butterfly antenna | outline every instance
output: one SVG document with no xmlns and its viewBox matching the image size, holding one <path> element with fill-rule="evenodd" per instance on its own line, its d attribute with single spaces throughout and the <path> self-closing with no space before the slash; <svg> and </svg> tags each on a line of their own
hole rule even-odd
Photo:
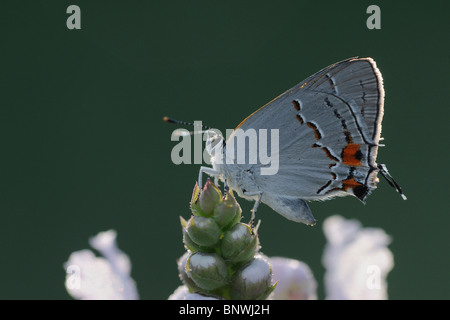
<svg viewBox="0 0 450 320">
<path fill-rule="evenodd" d="M 189 122 L 181 121 L 165 116 L 164 118 L 163 116 L 163 121 L 164 121 L 168 123 L 178 124 L 182 125 L 191 126 L 197 126 L 202 128 L 203 129 L 207 130 L 211 130 L 212 128 L 208 126 L 203 125 L 203 124 L 201 125 Z"/>
<path fill-rule="evenodd" d="M 401 188 L 391 175 L 389 173 L 386 166 L 383 164 L 378 164 L 377 166 L 380 171 L 379 170 L 380 173 L 392 187 L 396 189 L 397 193 L 398 191 L 403 199 L 403 200 L 407 200 L 407 198 L 404 194 Z"/>
</svg>

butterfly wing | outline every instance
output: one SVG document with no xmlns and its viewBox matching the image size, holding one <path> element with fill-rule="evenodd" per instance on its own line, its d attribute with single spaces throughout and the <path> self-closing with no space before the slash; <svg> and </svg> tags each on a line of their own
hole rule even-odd
<svg viewBox="0 0 450 320">
<path fill-rule="evenodd" d="M 258 175 L 258 165 L 253 166 L 255 183 L 263 193 L 263 202 L 274 202 L 273 199 L 264 199 L 264 194 L 270 194 L 272 198 L 277 196 L 310 200 L 320 200 L 335 196 L 352 194 L 362 200 L 376 187 L 377 177 L 376 158 L 381 129 L 384 95 L 382 77 L 374 61 L 370 58 L 346 60 L 327 67 L 297 85 L 252 114 L 237 127 L 245 131 L 251 128 L 258 129 L 279 129 L 279 142 L 278 149 L 279 169 L 276 175 Z M 271 146 L 268 140 L 268 150 L 277 150 L 276 146 Z"/>
</svg>

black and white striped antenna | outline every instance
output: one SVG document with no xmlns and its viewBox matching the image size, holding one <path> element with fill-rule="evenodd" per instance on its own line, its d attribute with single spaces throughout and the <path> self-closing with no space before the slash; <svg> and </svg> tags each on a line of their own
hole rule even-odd
<svg viewBox="0 0 450 320">
<path fill-rule="evenodd" d="M 185 131 L 181 131 L 177 134 L 182 135 L 190 135 L 202 133 L 211 132 L 215 133 L 213 128 L 210 127 L 202 124 L 201 125 L 196 123 L 189 122 L 177 120 L 166 116 L 162 118 L 164 119 L 162 120 L 168 123 L 177 124 L 187 126 L 189 126 L 200 127 L 205 130 L 197 131 L 191 131 L 187 134 Z"/>
</svg>

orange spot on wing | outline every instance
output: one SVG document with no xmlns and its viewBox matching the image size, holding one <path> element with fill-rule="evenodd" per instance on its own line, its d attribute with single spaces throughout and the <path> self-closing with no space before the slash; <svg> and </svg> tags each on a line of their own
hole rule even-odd
<svg viewBox="0 0 450 320">
<path fill-rule="evenodd" d="M 343 189 L 346 191 L 350 188 L 352 189 L 358 186 L 361 186 L 362 184 L 358 182 L 353 178 L 352 178 L 342 181 L 343 185 Z"/>
<path fill-rule="evenodd" d="M 354 144 L 350 143 L 343 149 L 342 154 L 342 159 L 344 164 L 351 166 L 362 166 L 361 160 L 362 154 L 360 150 L 360 145 L 358 144 Z"/>
</svg>

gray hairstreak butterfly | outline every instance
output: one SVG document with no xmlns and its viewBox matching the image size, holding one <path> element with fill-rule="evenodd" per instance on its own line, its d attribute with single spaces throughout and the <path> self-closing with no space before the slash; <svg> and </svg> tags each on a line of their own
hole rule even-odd
<svg viewBox="0 0 450 320">
<path fill-rule="evenodd" d="M 338 196 L 352 195 L 364 202 L 366 198 L 377 186 L 379 173 L 406 199 L 400 187 L 389 173 L 385 165 L 377 164 L 376 160 L 380 138 L 384 99 L 383 80 L 374 60 L 370 58 L 352 58 L 337 63 L 325 68 L 303 81 L 254 112 L 239 124 L 227 140 L 216 134 L 207 140 L 206 148 L 211 155 L 211 167 L 201 167 L 198 182 L 201 187 L 202 172 L 223 180 L 226 187 L 236 191 L 240 197 L 256 201 L 252 211 L 252 223 L 256 211 L 260 203 L 264 203 L 280 214 L 288 219 L 314 226 L 315 220 L 306 202 L 314 200 L 325 200 Z M 261 160 L 252 162 L 239 162 L 237 157 L 229 157 L 238 152 L 237 133 L 252 130 L 261 137 L 261 128 L 276 133 L 278 140 L 268 139 L 266 132 L 264 148 L 272 151 L 271 157 L 276 156 L 278 162 L 275 174 L 262 174 L 261 169 L 268 167 Z M 250 159 L 255 151 L 248 144 L 242 149 L 246 159 Z M 183 123 L 166 117 L 167 122 Z M 261 141 L 257 139 L 259 147 L 263 147 Z"/>
</svg>

